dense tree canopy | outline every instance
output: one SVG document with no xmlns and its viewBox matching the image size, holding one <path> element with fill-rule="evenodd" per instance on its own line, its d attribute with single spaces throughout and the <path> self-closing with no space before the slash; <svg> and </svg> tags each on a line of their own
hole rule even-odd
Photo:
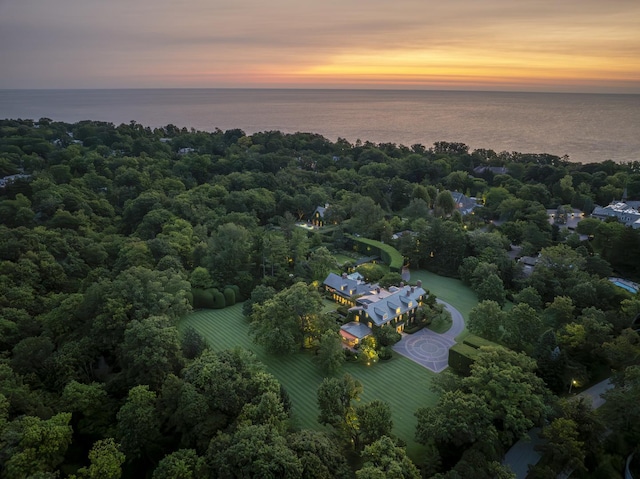
<svg viewBox="0 0 640 479">
<path fill-rule="evenodd" d="M 0 186 L 0 475 L 11 477 L 76 473 L 77 477 L 175 477 L 230 476 L 349 477 L 341 445 L 365 451 L 359 477 L 414 477 L 415 471 L 391 432 L 389 406 L 378 398 L 355 406 L 361 392 L 356 379 L 328 378 L 319 395 L 321 418 L 341 441 L 316 432 L 298 430 L 289 422 L 290 398 L 249 352 L 212 350 L 194 330 L 178 335 L 177 323 L 194 308 L 224 308 L 242 301 L 257 344 L 270 352 L 291 354 L 310 347 L 324 373 L 335 374 L 343 360 L 335 317 L 325 316 L 317 286 L 329 272 L 351 271 L 355 260 L 336 265 L 337 254 L 352 255 L 355 235 L 393 245 L 403 256 L 405 266 L 463 279 L 481 299 L 468 318 L 469 331 L 530 356 L 497 350 L 480 354 L 469 377 L 452 380 L 442 389 L 438 407 L 418 411 L 418 438 L 437 453 L 423 471 L 469 477 L 469 471 L 483 471 L 486 477 L 504 477 L 499 452 L 533 425 L 549 418 L 551 440 L 586 447 L 585 469 L 594 470 L 588 458 L 600 455 L 576 414 L 549 416 L 543 405 L 550 402 L 541 381 L 558 394 L 566 390 L 573 377 L 586 384 L 613 368 L 622 378 L 611 396 L 611 412 L 627 408 L 620 387 L 633 392 L 633 369 L 640 361 L 640 343 L 636 330 L 640 306 L 635 296 L 607 281 L 610 275 L 640 280 L 640 231 L 613 220 L 581 219 L 575 234 L 566 229 L 572 207 L 588 213 L 614 199 L 640 200 L 639 164 L 606 162 L 583 165 L 545 154 L 472 150 L 462 143 L 438 142 L 431 147 L 328 140 L 313 133 L 262 132 L 249 135 L 238 129 L 205 132 L 169 125 L 154 129 L 133 122 L 119 125 L 91 120 L 70 124 L 46 120 L 0 120 L 0 177 L 14 175 Z M 390 286 L 400 279 L 380 264 L 358 267 L 367 278 Z M 454 200 L 460 192 L 483 205 L 463 216 Z M 629 442 L 636 440 L 632 426 L 611 420 L 614 433 Z M 310 220 L 316 207 L 325 205 L 325 227 L 311 231 Z M 537 258 L 531 272 L 513 259 L 522 256 Z M 553 463 L 581 457 L 573 447 Z M 391 344 L 395 337 L 377 331 L 377 342 Z M 560 214 L 560 225 L 551 226 L 547 209 Z"/>
</svg>

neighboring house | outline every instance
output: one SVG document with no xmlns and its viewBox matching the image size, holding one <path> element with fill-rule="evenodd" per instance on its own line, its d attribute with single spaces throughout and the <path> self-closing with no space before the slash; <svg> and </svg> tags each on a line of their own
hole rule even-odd
<svg viewBox="0 0 640 479">
<path fill-rule="evenodd" d="M 18 180 L 23 179 L 27 179 L 31 177 L 31 175 L 25 174 L 13 174 L 15 175 L 11 175 L 0 178 L 0 188 L 4 188 Z"/>
<path fill-rule="evenodd" d="M 478 166 L 473 169 L 473 173 L 481 175 L 487 172 L 491 172 L 495 175 L 503 174 L 507 174 L 507 168 L 505 167 L 480 166 L 479 166 Z"/>
<path fill-rule="evenodd" d="M 192 153 L 196 151 L 194 148 L 186 147 L 182 148 L 180 148 L 177 153 L 180 155 L 182 155 Z"/>
<path fill-rule="evenodd" d="M 527 276 L 531 275 L 535 267 L 539 260 L 538 257 L 527 256 L 523 256 L 517 261 L 523 265 L 523 273 Z"/>
<path fill-rule="evenodd" d="M 584 214 L 581 210 L 577 209 L 573 209 L 566 211 L 566 215 L 564 219 L 557 219 L 557 209 L 547 209 L 548 220 L 550 225 L 556 224 L 562 228 L 566 228 L 571 230 L 575 230 L 579 222 L 584 218 Z"/>
<path fill-rule="evenodd" d="M 311 221 L 313 225 L 317 227 L 321 227 L 325 225 L 325 217 L 326 211 L 329 207 L 329 204 L 325 204 L 325 207 L 320 206 L 316 207 L 313 213 Z"/>
<path fill-rule="evenodd" d="M 456 205 L 456 209 L 463 215 L 466 215 L 470 213 L 478 206 L 476 198 L 466 196 L 462 193 L 454 191 L 452 191 L 451 194 L 453 198 Z"/>
<path fill-rule="evenodd" d="M 608 218 L 615 217 L 620 222 L 635 229 L 640 228 L 640 211 L 623 202 L 615 202 L 605 207 L 597 206 L 594 209 L 591 216 L 600 220 L 604 220 Z"/>
<path fill-rule="evenodd" d="M 401 283 L 401 287 L 391 287 L 387 290 L 382 288 L 377 288 L 369 294 L 361 296 L 356 299 L 356 305 L 348 310 L 355 313 L 355 321 L 366 324 L 370 328 L 388 326 L 395 328 L 397 332 L 402 332 L 405 326 L 414 322 L 417 309 L 422 305 L 427 292 L 422 288 L 422 284 L 419 280 L 416 286 L 406 286 Z"/>
<path fill-rule="evenodd" d="M 397 240 L 405 236 L 416 236 L 419 234 L 410 230 L 405 230 L 396 233 L 391 236 L 392 241 L 393 240 Z"/>
<path fill-rule="evenodd" d="M 373 285 L 364 282 L 364 281 L 356 279 L 351 279 L 346 274 L 346 273 L 341 276 L 331 272 L 323 282 L 326 290 L 331 294 L 333 300 L 337 303 L 349 306 L 355 306 L 356 302 L 354 297 L 361 295 L 368 294 L 373 290 L 375 290 L 378 286 L 377 284 Z"/>
</svg>

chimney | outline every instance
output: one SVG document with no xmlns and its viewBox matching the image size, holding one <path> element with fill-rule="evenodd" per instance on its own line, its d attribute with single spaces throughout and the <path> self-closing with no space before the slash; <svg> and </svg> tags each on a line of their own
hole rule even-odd
<svg viewBox="0 0 640 479">
<path fill-rule="evenodd" d="M 380 294 L 381 290 L 379 287 L 377 288 L 376 289 L 376 293 L 379 294 Z"/>
<path fill-rule="evenodd" d="M 345 279 L 347 278 L 347 273 L 345 272 L 346 273 L 342 273 L 342 278 Z"/>
<path fill-rule="evenodd" d="M 419 279 L 416 283 L 416 285 L 418 288 L 422 288 L 422 281 L 420 280 Z"/>
<path fill-rule="evenodd" d="M 411 292 L 412 291 L 408 290 L 406 292 L 406 296 L 409 297 Z"/>
<path fill-rule="evenodd" d="M 410 290 L 412 294 L 413 293 L 415 292 L 415 287 L 412 286 Z"/>
<path fill-rule="evenodd" d="M 400 288 L 403 288 L 404 287 L 404 283 L 402 280 L 400 283 Z"/>
</svg>

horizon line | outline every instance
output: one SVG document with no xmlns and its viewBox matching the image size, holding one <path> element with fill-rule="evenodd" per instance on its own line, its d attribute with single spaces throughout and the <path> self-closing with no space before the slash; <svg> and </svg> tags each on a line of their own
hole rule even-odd
<svg viewBox="0 0 640 479">
<path fill-rule="evenodd" d="M 564 94 L 587 95 L 640 95 L 640 92 L 599 92 L 577 91 L 513 90 L 464 89 L 460 89 L 456 88 L 452 89 L 422 88 L 418 89 L 410 88 L 373 88 L 369 87 L 365 88 L 333 87 L 276 87 L 79 87 L 77 88 L 0 88 L 0 91 L 114 91 L 138 90 L 136 91 L 149 90 L 254 90 L 277 91 L 297 90 L 300 91 L 356 91 L 397 92 L 426 92 L 493 93 L 541 94 Z"/>
</svg>

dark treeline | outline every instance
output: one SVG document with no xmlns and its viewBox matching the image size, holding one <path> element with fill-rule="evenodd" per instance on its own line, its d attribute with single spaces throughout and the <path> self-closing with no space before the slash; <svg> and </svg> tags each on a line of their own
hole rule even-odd
<svg viewBox="0 0 640 479">
<path fill-rule="evenodd" d="M 468 330 L 510 349 L 488 349 L 467 378 L 445 373 L 437 383 L 442 399 L 435 408 L 418 410 L 417 439 L 427 446 L 428 455 L 418 462 L 423 477 L 510 477 L 499 461 L 505 450 L 531 427 L 543 424 L 550 444 L 536 473 L 542 478 L 567 469 L 613 477 L 622 455 L 639 443 L 640 341 L 630 326 L 640 313 L 640 300 L 608 281 L 610 275 L 640 279 L 640 232 L 615 221 L 582 220 L 575 232 L 550 224 L 547 209 L 586 212 L 624 197 L 640 200 L 640 164 L 617 164 L 611 161 L 582 165 L 551 155 L 470 150 L 462 143 L 437 142 L 433 146 L 332 142 L 317 134 L 268 132 L 247 135 L 240 130 L 204 132 L 169 126 L 152 130 L 134 122 L 120 125 L 88 121 L 71 124 L 44 120 L 0 120 L 0 179 L 0 231 L 0 461 L 3 477 L 284 477 L 353 477 L 344 453 L 360 441 L 357 478 L 418 477 L 418 470 L 404 454 L 401 441 L 370 425 L 387 415 L 384 403 L 373 405 L 379 412 L 357 436 L 346 437 L 340 421 L 350 406 L 333 416 L 322 410 L 330 432 L 297 430 L 290 424 L 290 400 L 279 382 L 246 350 L 212 351 L 193 329 L 179 336 L 176 322 L 195 307 L 224 307 L 244 300 L 248 316 L 254 305 L 323 278 L 332 267 L 330 252 L 343 250 L 351 233 L 395 245 L 411 268 L 463 279 L 481 300 L 469 317 Z M 617 386 L 599 417 L 586 406 L 556 400 L 573 381 L 585 384 L 605 376 L 613 370 Z M 316 207 L 326 205 L 325 228 L 309 232 L 295 224 L 309 221 Z M 358 386 L 349 377 L 327 380 L 326 389 L 357 395 Z M 472 214 L 461 214 L 452 191 L 474 198 L 483 205 Z M 513 247 L 539 262 L 530 275 L 509 255 Z M 614 434 L 602 442 L 602 417 Z"/>
</svg>

